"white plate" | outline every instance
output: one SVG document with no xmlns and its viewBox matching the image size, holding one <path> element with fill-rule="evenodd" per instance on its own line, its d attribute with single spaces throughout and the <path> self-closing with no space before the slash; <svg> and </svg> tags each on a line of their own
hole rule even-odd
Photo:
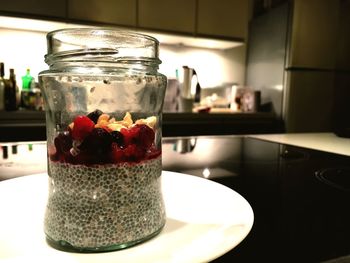
<svg viewBox="0 0 350 263">
<path fill-rule="evenodd" d="M 39 174 L 21 177 L 0 182 L 0 262 L 62 262 L 66 263 L 77 262 L 176 262 L 206 262 L 214 259 L 224 254 L 236 246 L 247 236 L 253 224 L 254 217 L 253 212 L 248 202 L 236 192 L 218 183 L 190 175 L 164 171 L 162 178 L 162 187 L 167 215 L 167 222 L 162 232 L 154 238 L 139 245 L 126 249 L 112 252 L 89 254 L 69 253 L 56 250 L 47 245 L 43 231 L 43 220 L 47 194 L 47 174 Z"/>
</svg>

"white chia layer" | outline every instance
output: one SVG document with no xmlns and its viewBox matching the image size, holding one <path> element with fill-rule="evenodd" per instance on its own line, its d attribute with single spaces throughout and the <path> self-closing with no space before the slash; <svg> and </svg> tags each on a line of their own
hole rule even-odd
<svg viewBox="0 0 350 263">
<path fill-rule="evenodd" d="M 49 161 L 49 197 L 45 217 L 45 232 L 51 240 L 64 241 L 77 248 L 94 248 L 105 247 L 113 245 L 124 244 L 146 238 L 161 229 L 165 222 L 165 210 L 162 198 L 160 181 L 161 169 L 161 158 L 159 158 L 132 164 L 127 163 L 89 166 L 55 162 Z"/>
</svg>

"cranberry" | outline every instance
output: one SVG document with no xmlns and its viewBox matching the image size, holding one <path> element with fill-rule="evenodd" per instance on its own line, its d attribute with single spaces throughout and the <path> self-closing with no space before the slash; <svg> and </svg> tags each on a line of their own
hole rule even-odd
<svg viewBox="0 0 350 263">
<path fill-rule="evenodd" d="M 74 140 L 78 140 L 80 141 L 84 140 L 84 138 L 88 136 L 90 132 L 94 129 L 94 122 L 87 117 L 85 116 L 77 116 L 74 120 L 74 126 L 72 130 L 72 136 Z"/>
<path fill-rule="evenodd" d="M 101 110 L 97 109 L 95 111 L 91 112 L 86 116 L 91 120 L 96 124 L 97 124 L 98 118 L 104 113 Z"/>
</svg>

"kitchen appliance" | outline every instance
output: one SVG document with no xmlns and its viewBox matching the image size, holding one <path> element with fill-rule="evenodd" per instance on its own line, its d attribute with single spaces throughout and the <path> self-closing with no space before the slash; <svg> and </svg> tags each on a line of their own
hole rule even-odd
<svg viewBox="0 0 350 263">
<path fill-rule="evenodd" d="M 349 89 L 350 85 L 350 57 L 349 42 L 349 28 L 350 6 L 349 1 L 334 0 L 310 1 L 296 0 L 294 1 L 284 1 L 279 5 L 252 19 L 250 23 L 248 46 L 246 84 L 254 89 L 262 91 L 261 104 L 271 102 L 274 111 L 278 117 L 284 121 L 286 132 L 340 131 L 350 127 L 350 117 L 346 114 L 350 99 Z"/>
<path fill-rule="evenodd" d="M 199 83 L 198 78 L 196 71 L 192 68 L 190 68 L 187 66 L 183 66 L 183 77 L 181 82 L 180 101 L 179 106 L 180 112 L 192 112 L 193 107 L 195 103 L 199 103 L 200 101 L 201 87 Z M 196 76 L 196 85 L 193 84 L 193 77 Z"/>
<path fill-rule="evenodd" d="M 178 80 L 176 79 L 172 79 L 168 78 L 167 83 L 166 91 L 165 95 L 163 108 L 163 112 L 177 112 L 179 109 L 179 102 L 180 88 L 180 84 Z"/>
</svg>

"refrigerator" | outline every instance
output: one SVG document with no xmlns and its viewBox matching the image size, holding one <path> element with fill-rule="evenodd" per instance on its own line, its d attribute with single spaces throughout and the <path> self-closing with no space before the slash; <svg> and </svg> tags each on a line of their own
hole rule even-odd
<svg viewBox="0 0 350 263">
<path fill-rule="evenodd" d="M 261 104 L 270 104 L 272 110 L 278 118 L 283 120 L 286 132 L 327 132 L 350 128 L 349 118 L 346 113 L 346 108 L 350 106 L 349 68 L 349 26 L 349 0 L 296 0 L 292 1 L 285 1 L 281 4 L 250 20 L 247 56 L 246 85 L 261 92 Z"/>
</svg>

